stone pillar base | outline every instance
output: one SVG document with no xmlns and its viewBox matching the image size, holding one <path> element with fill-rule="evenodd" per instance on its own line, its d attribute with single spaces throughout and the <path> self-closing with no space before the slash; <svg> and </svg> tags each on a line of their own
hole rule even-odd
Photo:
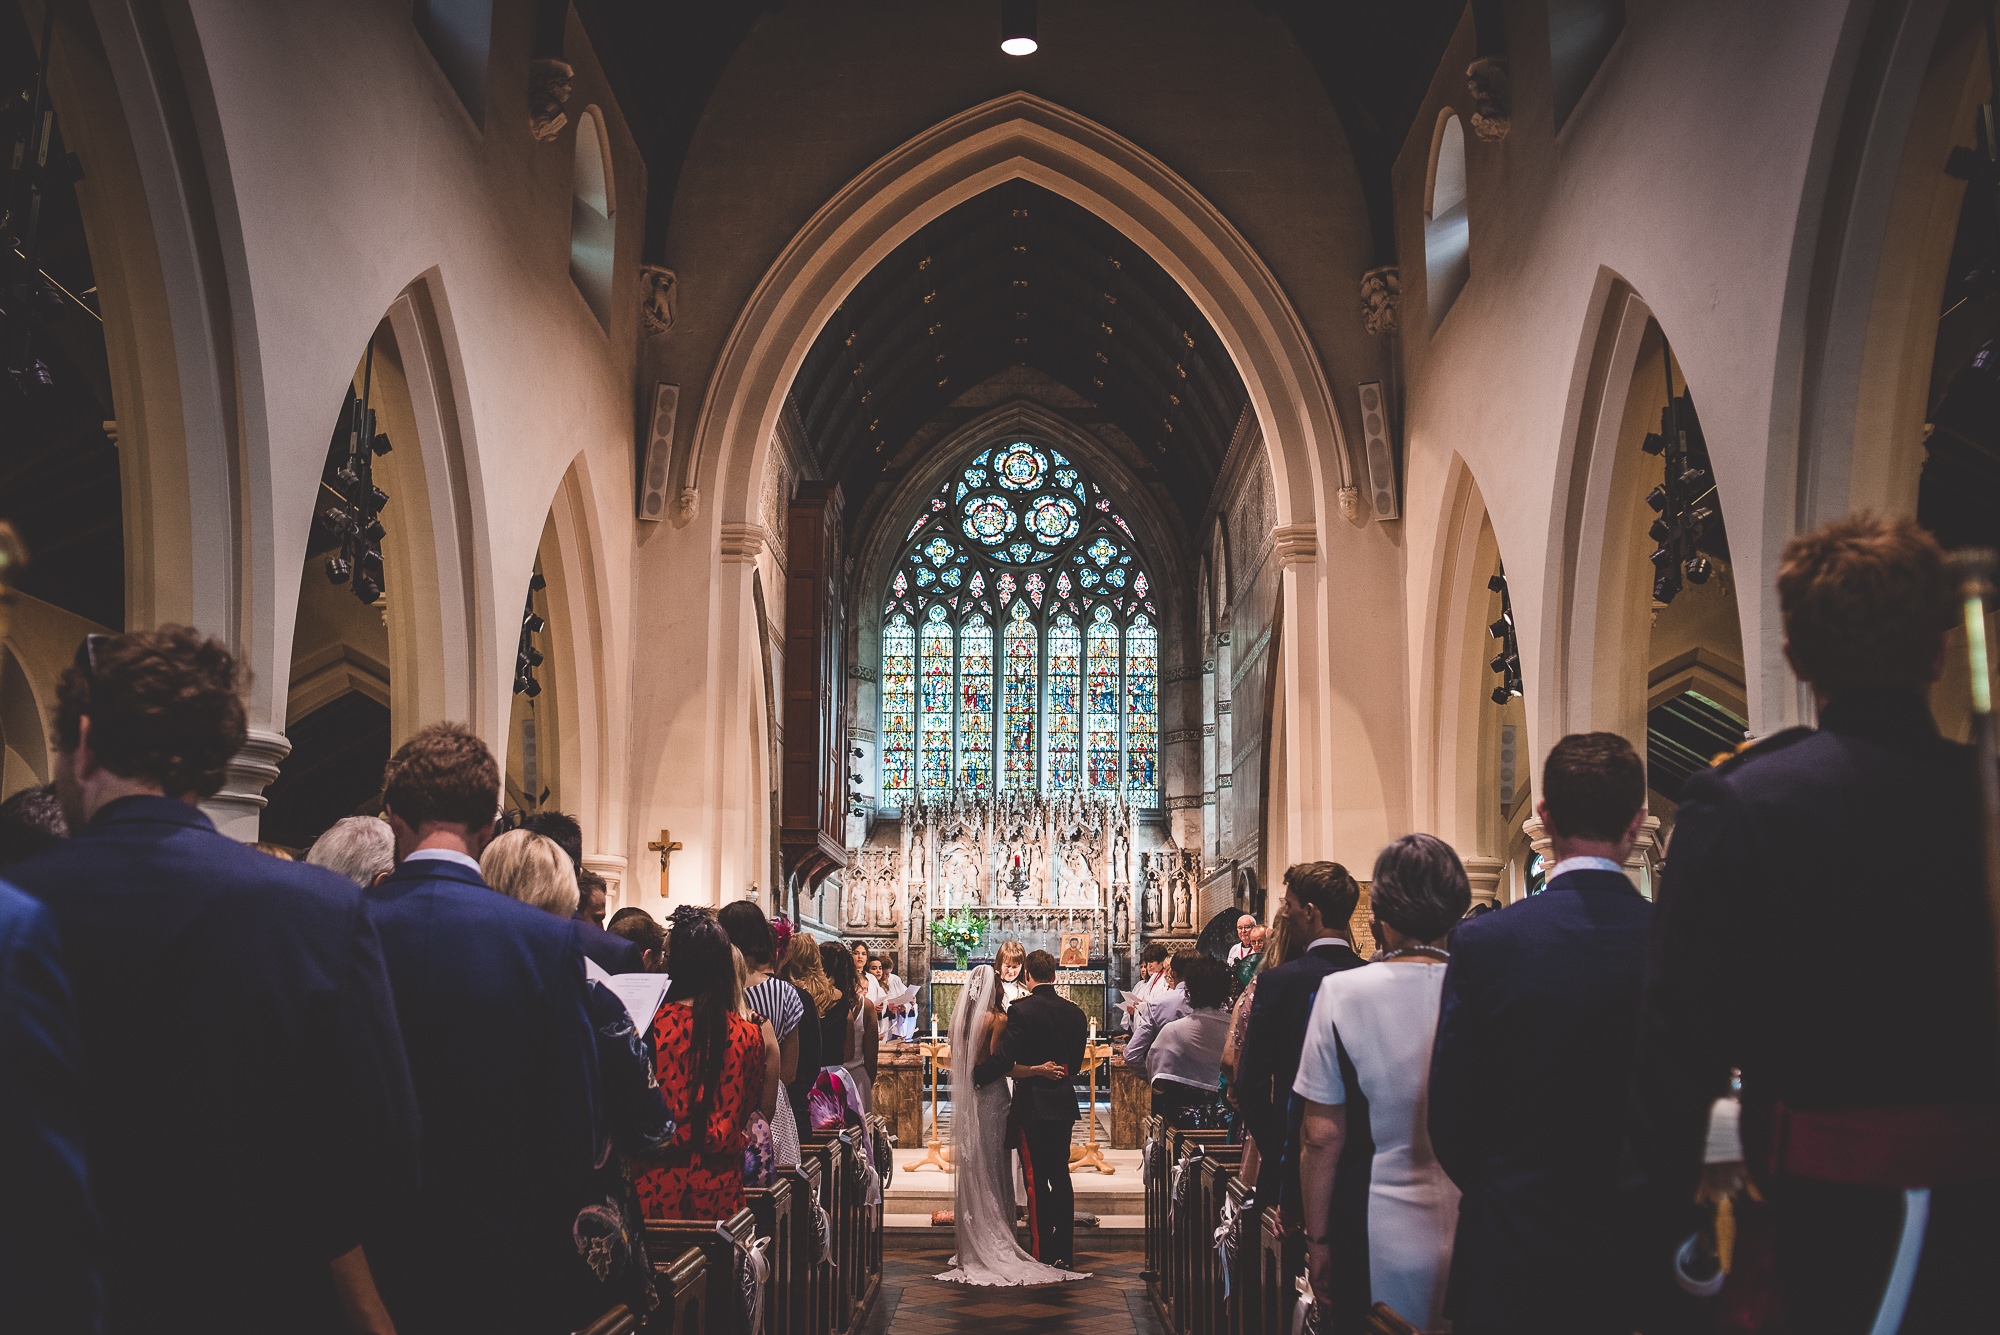
<svg viewBox="0 0 2000 1335">
<path fill-rule="evenodd" d="M 258 839 L 261 813 L 267 803 L 263 790 L 278 777 L 280 763 L 291 750 L 288 738 L 280 733 L 251 728 L 241 750 L 230 760 L 223 786 L 216 794 L 201 803 L 201 810 L 208 815 L 220 832 L 244 842 L 253 842 Z"/>
</svg>

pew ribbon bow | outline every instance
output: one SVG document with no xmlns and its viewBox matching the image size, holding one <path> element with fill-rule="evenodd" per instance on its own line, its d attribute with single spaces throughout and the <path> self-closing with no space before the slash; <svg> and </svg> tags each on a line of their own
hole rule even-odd
<svg viewBox="0 0 2000 1335">
<path fill-rule="evenodd" d="M 1233 1199 L 1225 1197 L 1221 1209 L 1220 1222 L 1214 1233 L 1214 1245 L 1222 1268 L 1223 1296 L 1226 1302 L 1231 1296 L 1233 1274 L 1240 1245 L 1240 1234 L 1244 1215 Z"/>
<path fill-rule="evenodd" d="M 738 1252 L 737 1271 L 748 1331 L 760 1330 L 765 1289 L 771 1271 L 767 1255 L 770 1239 L 756 1236 L 748 1245 L 736 1240 L 724 1223 L 718 1222 L 717 1233 Z"/>
</svg>

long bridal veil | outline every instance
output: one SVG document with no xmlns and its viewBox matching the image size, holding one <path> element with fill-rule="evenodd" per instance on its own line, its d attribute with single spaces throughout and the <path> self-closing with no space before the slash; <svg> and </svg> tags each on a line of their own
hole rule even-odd
<svg viewBox="0 0 2000 1335">
<path fill-rule="evenodd" d="M 951 1270 L 935 1278 L 978 1285 L 1034 1285 L 1088 1277 L 1037 1262 L 1016 1243 L 1014 1191 L 1006 1137 L 1009 1103 L 1005 1081 L 995 1081 L 984 1090 L 975 1089 L 973 1076 L 984 1019 L 992 1011 L 1000 983 L 992 966 L 981 965 L 971 973 L 949 1025 L 952 1115 L 950 1135 L 954 1173 L 954 1217 L 957 1248 Z"/>
</svg>

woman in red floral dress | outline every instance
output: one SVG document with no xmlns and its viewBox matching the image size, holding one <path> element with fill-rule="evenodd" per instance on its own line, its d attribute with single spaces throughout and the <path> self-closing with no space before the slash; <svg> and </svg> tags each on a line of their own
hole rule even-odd
<svg viewBox="0 0 2000 1335">
<path fill-rule="evenodd" d="M 652 1027 L 660 1086 L 676 1128 L 669 1141 L 639 1160 L 635 1183 L 646 1219 L 727 1219 L 745 1205 L 742 1177 L 747 1126 L 765 1090 L 766 1039 L 761 1025 L 736 1013 L 735 966 L 731 943 L 715 919 L 706 910 L 685 906 L 676 910 L 668 948 L 673 983 Z"/>
</svg>

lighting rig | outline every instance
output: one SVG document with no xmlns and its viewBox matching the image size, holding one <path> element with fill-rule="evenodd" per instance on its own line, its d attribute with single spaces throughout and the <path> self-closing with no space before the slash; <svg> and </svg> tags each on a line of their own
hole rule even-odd
<svg viewBox="0 0 2000 1335">
<path fill-rule="evenodd" d="M 383 593 L 384 577 L 381 543 L 387 533 L 379 517 L 390 497 L 372 481 L 372 459 L 391 452 L 388 435 L 376 432 L 376 414 L 371 406 L 373 342 L 371 337 L 364 362 L 363 391 L 358 398 L 349 393 L 344 447 L 337 430 L 326 473 L 322 476 L 321 489 L 332 498 L 320 508 L 320 522 L 337 537 L 339 550 L 326 561 L 325 571 L 330 583 L 349 585 L 355 597 L 365 605 L 373 605 Z"/>
<path fill-rule="evenodd" d="M 34 354 L 37 327 L 59 314 L 68 299 L 96 319 L 98 313 L 72 294 L 40 267 L 42 216 L 48 194 L 83 177 L 76 154 L 55 152 L 55 116 L 48 88 L 48 73 L 57 5 L 52 0 L 45 8 L 40 54 L 32 82 L 0 104 L 0 123 L 6 124 L 10 166 L 0 207 L 0 346 L 9 381 L 26 393 L 50 389 L 56 383 L 47 363 Z"/>
<path fill-rule="evenodd" d="M 1501 596 L 1501 610 L 1499 618 L 1488 627 L 1490 636 L 1499 643 L 1496 654 L 1489 664 L 1490 670 L 1501 676 L 1501 681 L 1492 691 L 1491 698 L 1495 704 L 1504 705 L 1509 700 L 1524 694 L 1518 640 L 1506 578 L 1503 571 L 1490 577 L 1487 587 Z"/>
<path fill-rule="evenodd" d="M 525 603 L 518 643 L 516 671 L 513 690 L 515 694 L 524 694 L 531 700 L 537 697 L 542 689 L 534 674 L 544 661 L 544 654 L 533 645 L 532 638 L 547 629 L 547 622 L 534 611 L 534 595 L 546 587 L 543 575 L 536 571 L 531 577 Z"/>
<path fill-rule="evenodd" d="M 1657 545 L 1650 558 L 1655 571 L 1652 596 L 1657 603 L 1670 604 L 1687 583 L 1704 585 L 1716 569 L 1712 561 L 1700 551 L 1700 541 L 1718 521 L 1711 501 L 1716 493 L 1708 453 L 1689 395 L 1674 395 L 1671 350 L 1663 345 L 1668 397 L 1662 412 L 1660 432 L 1647 434 L 1641 446 L 1646 454 L 1664 458 L 1664 480 L 1646 496 L 1646 504 L 1657 514 L 1647 533 Z"/>
</svg>

